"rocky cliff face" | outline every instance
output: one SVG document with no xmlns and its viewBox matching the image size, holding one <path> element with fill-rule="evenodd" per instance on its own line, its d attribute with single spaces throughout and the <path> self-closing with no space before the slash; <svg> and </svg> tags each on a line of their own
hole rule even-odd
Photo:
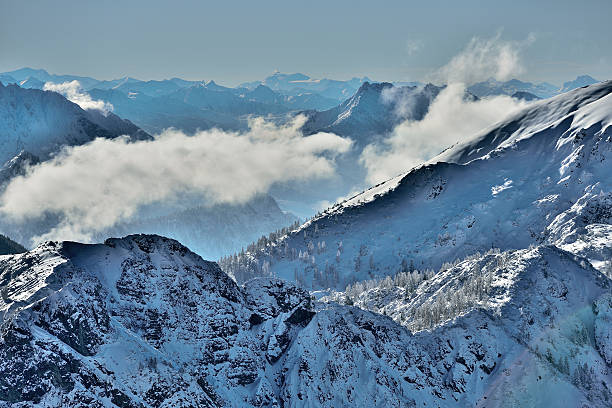
<svg viewBox="0 0 612 408">
<path fill-rule="evenodd" d="M 579 403 L 606 406 L 610 401 L 610 280 L 582 260 L 557 248 L 543 247 L 520 252 L 486 255 L 478 260 L 491 276 L 489 300 L 450 316 L 425 331 L 413 332 L 388 317 L 351 306 L 314 302 L 306 291 L 290 283 L 272 278 L 260 278 L 239 286 L 213 263 L 205 261 L 175 241 L 157 236 L 136 235 L 95 245 L 49 242 L 27 253 L 0 257 L 0 406 L 120 406 L 124 407 L 259 406 L 514 406 Z M 417 304 L 441 291 L 450 297 L 474 273 L 468 265 L 461 264 L 422 283 L 411 299 Z M 505 257 L 505 262 L 494 262 L 496 257 Z"/>
</svg>

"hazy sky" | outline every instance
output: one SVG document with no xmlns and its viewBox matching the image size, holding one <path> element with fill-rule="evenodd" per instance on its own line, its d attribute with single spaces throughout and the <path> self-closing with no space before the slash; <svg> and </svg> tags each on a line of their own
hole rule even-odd
<svg viewBox="0 0 612 408">
<path fill-rule="evenodd" d="M 599 79 L 612 79 L 612 1 L 498 1 L 449 1 L 288 1 L 160 1 L 156 0 L 98 1 L 69 0 L 49 1 L 0 0 L 0 72 L 27 66 L 46 69 L 52 73 L 69 73 L 109 79 L 127 75 L 143 79 L 158 79 L 176 76 L 191 79 L 211 79 L 229 85 L 265 77 L 277 69 L 284 72 L 303 72 L 315 77 L 347 78 L 366 75 L 375 80 L 420 80 L 427 73 L 444 64 L 474 37 L 492 37 L 501 29 L 503 39 L 523 41 L 532 33 L 536 40 L 524 50 L 525 79 L 550 81 L 558 84 L 585 72 Z"/>
</svg>

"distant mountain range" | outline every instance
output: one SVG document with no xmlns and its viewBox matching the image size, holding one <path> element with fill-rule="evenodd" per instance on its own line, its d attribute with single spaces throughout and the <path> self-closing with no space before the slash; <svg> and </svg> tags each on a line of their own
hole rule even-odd
<svg viewBox="0 0 612 408">
<path fill-rule="evenodd" d="M 99 80 L 90 77 L 51 74 L 41 69 L 23 68 L 0 74 L 0 82 L 6 84 L 15 83 L 23 88 L 42 89 L 46 82 L 61 83 L 75 80 L 95 99 L 103 100 L 113 105 L 115 114 L 128 119 L 150 133 L 158 133 L 165 128 L 172 127 L 190 132 L 215 127 L 230 130 L 245 129 L 249 115 L 268 116 L 274 120 L 283 120 L 283 116 L 301 111 L 317 111 L 322 113 L 312 118 L 308 125 L 309 129 L 332 127 L 345 132 L 352 128 L 351 122 L 333 124 L 334 112 L 323 112 L 333 110 L 339 114 L 358 97 L 357 93 L 363 83 L 373 83 L 368 77 L 354 78 L 348 80 L 316 79 L 300 73 L 288 74 L 277 72 L 262 80 L 244 83 L 235 88 L 222 86 L 212 81 L 191 81 L 178 78 L 144 81 L 128 77 L 112 80 Z M 597 82 L 590 76 L 584 75 L 559 87 L 545 82 L 535 84 L 514 79 L 502 83 L 493 79 L 471 85 L 467 90 L 478 98 L 496 95 L 512 95 L 523 91 L 541 99 Z M 386 110 L 384 106 L 373 108 L 373 104 L 381 105 L 383 101 L 374 101 L 370 99 L 368 103 L 372 109 L 362 112 L 367 116 L 360 119 L 354 116 L 353 121 L 357 120 L 376 128 L 384 128 L 370 122 L 375 116 L 378 123 L 392 123 L 378 116 L 376 110 Z M 420 82 L 406 82 L 385 85 L 397 88 L 408 87 L 424 87 Z"/>
</svg>

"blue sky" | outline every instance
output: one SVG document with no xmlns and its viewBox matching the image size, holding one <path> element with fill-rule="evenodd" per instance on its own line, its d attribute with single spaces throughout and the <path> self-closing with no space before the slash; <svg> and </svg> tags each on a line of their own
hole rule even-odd
<svg viewBox="0 0 612 408">
<path fill-rule="evenodd" d="M 549 81 L 558 84 L 585 72 L 599 79 L 612 79 L 612 1 L 427 1 L 251 1 L 66 1 L 22 1 L 0 0 L 0 72 L 25 66 L 44 68 L 53 73 L 70 73 L 108 79 L 127 75 L 143 79 L 158 79 L 177 76 L 189 79 L 211 79 L 229 85 L 264 77 L 277 69 L 284 72 L 303 72 L 315 77 L 347 78 L 366 75 L 375 80 L 419 80 L 433 70 L 443 65 L 475 36 L 485 38 L 492 37 L 501 29 L 504 40 L 523 41 L 532 33 L 536 40 L 523 50 L 524 79 Z"/>
</svg>

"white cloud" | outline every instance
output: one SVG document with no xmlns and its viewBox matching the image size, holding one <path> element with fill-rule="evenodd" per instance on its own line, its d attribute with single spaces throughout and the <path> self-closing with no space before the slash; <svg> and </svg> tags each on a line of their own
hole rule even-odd
<svg viewBox="0 0 612 408">
<path fill-rule="evenodd" d="M 523 71 L 520 55 L 523 48 L 535 40 L 531 33 L 526 40 L 519 42 L 501 40 L 501 32 L 489 39 L 473 38 L 461 53 L 451 59 L 449 63 L 432 74 L 430 79 L 449 84 L 435 99 L 429 108 L 427 115 L 420 121 L 407 120 L 397 126 L 389 136 L 379 143 L 366 146 L 359 159 L 368 171 L 367 181 L 373 184 L 389 179 L 430 159 L 447 147 L 463 139 L 474 136 L 481 131 L 520 109 L 527 104 L 507 96 L 500 96 L 474 101 L 466 98 L 466 85 L 493 77 L 498 80 L 507 80 Z M 408 117 L 415 104 L 414 96 L 391 89 L 382 95 L 383 101 L 396 103 L 396 113 L 401 117 Z"/>
<path fill-rule="evenodd" d="M 245 202 L 257 194 L 265 192 L 275 183 L 330 177 L 335 173 L 335 155 L 349 151 L 352 141 L 326 132 L 304 137 L 300 130 L 305 121 L 304 116 L 299 116 L 285 126 L 277 126 L 262 119 L 252 119 L 248 132 L 238 133 L 215 130 L 201 131 L 190 137 L 177 130 L 168 130 L 151 141 L 130 142 L 126 139 L 97 139 L 86 145 L 67 148 L 53 159 L 30 168 L 25 176 L 13 179 L 0 198 L 0 213 L 17 222 L 32 220 L 47 214 L 59 214 L 63 222 L 36 240 L 57 239 L 76 239 L 88 242 L 91 233 L 103 230 L 131 217 L 144 205 L 170 202 L 182 194 L 196 194 L 209 204 Z"/>
<path fill-rule="evenodd" d="M 453 143 L 472 136 L 525 106 L 526 102 L 521 102 L 507 96 L 501 96 L 475 101 L 469 101 L 465 99 L 465 87 L 461 84 L 451 84 L 444 89 L 432 103 L 426 116 L 420 121 L 407 121 L 397 126 L 388 138 L 380 144 L 365 146 L 360 159 L 368 171 L 368 182 L 375 184 L 393 177 L 431 158 Z"/>
<path fill-rule="evenodd" d="M 508 80 L 524 72 L 524 68 L 520 58 L 523 48 L 535 41 L 535 37 L 532 33 L 523 41 L 510 41 L 502 40 L 500 31 L 496 36 L 489 39 L 474 37 L 463 50 L 446 64 L 431 75 L 431 80 L 446 83 L 465 83 L 469 85 L 492 77 L 497 80 L 502 81 Z"/>
<path fill-rule="evenodd" d="M 90 95 L 84 92 L 81 88 L 79 81 L 73 80 L 74 81 L 57 84 L 50 82 L 44 84 L 43 90 L 48 91 L 53 91 L 62 94 L 69 100 L 79 105 L 83 110 L 97 110 L 106 115 L 113 110 L 113 105 L 107 102 L 100 100 L 93 100 Z"/>
</svg>

